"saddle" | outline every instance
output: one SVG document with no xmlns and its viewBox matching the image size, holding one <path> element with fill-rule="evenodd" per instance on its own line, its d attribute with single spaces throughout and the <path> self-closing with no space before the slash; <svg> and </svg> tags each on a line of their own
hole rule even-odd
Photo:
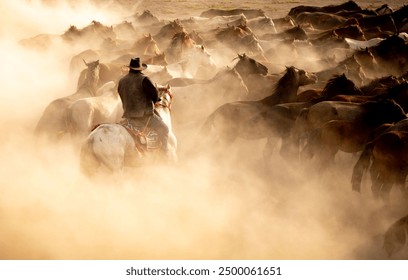
<svg viewBox="0 0 408 280">
<path fill-rule="evenodd" d="M 135 143 L 135 147 L 139 153 L 143 155 L 147 152 L 152 152 L 161 149 L 161 142 L 158 134 L 156 130 L 148 126 L 148 123 L 139 125 L 139 124 L 135 125 L 131 124 L 128 119 L 122 119 L 118 124 L 122 125 L 128 132 L 132 137 Z"/>
</svg>

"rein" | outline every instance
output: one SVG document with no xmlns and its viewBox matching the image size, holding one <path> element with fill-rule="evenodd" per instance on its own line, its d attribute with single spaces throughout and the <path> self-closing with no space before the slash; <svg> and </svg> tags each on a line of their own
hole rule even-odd
<svg viewBox="0 0 408 280">
<path fill-rule="evenodd" d="M 165 93 L 169 94 L 170 100 L 169 100 L 163 96 L 166 94 L 164 94 L 163 93 L 161 98 L 165 98 L 167 102 L 167 104 L 163 104 L 162 100 L 155 103 L 155 106 L 159 107 L 168 108 L 171 113 L 171 104 L 174 97 L 174 95 L 168 90 L 166 90 Z"/>
</svg>

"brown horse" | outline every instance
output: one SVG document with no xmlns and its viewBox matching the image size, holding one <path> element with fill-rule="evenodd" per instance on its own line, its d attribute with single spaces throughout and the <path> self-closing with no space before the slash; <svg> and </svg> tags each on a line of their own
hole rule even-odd
<svg viewBox="0 0 408 280">
<path fill-rule="evenodd" d="M 248 19 L 254 18 L 262 16 L 265 16 L 265 12 L 263 10 L 259 9 L 230 9 L 226 10 L 220 9 L 211 9 L 204 11 L 199 15 L 202 17 L 212 18 L 218 16 L 227 16 L 244 14 Z"/>
<path fill-rule="evenodd" d="M 342 11 L 360 11 L 361 9 L 357 3 L 353 1 L 348 1 L 341 4 L 331 5 L 321 6 L 323 7 L 317 6 L 307 6 L 303 5 L 294 7 L 289 11 L 288 15 L 295 18 L 299 13 L 306 12 L 319 12 L 332 13 L 336 13 Z"/>
<path fill-rule="evenodd" d="M 379 43 L 379 44 L 370 48 L 370 50 L 380 67 L 384 71 L 384 75 L 388 75 L 390 74 L 398 76 L 405 74 L 408 70 L 408 43 L 402 38 L 397 35 L 392 35 Z"/>
<path fill-rule="evenodd" d="M 372 184 L 371 189 L 375 197 L 380 197 L 387 200 L 393 185 L 396 184 L 405 195 L 407 195 L 405 184 L 406 177 L 408 172 L 408 120 L 403 120 L 391 126 L 390 125 L 381 127 L 374 133 L 371 136 L 353 169 L 352 180 L 352 190 L 360 192 L 361 188 L 361 183 L 364 172 L 370 168 L 370 172 Z"/>
<path fill-rule="evenodd" d="M 82 43 L 87 43 L 88 46 L 90 41 L 95 45 L 91 47 L 98 47 L 102 43 L 104 39 L 110 38 L 115 40 L 117 36 L 113 29 L 113 26 L 106 26 L 101 23 L 97 21 L 93 20 L 90 24 L 84 27 L 79 29 L 75 26 L 70 26 L 70 28 L 64 32 L 61 36 L 64 40 L 73 44 Z"/>
<path fill-rule="evenodd" d="M 341 95 L 351 96 L 358 95 L 362 95 L 361 91 L 355 84 L 352 80 L 348 79 L 344 73 L 340 75 L 335 75 L 326 83 L 325 87 L 321 90 L 310 89 L 302 92 L 297 95 L 296 102 L 304 102 L 313 101 L 316 103 L 320 101 L 332 99 L 336 96 Z"/>
<path fill-rule="evenodd" d="M 177 33 L 173 36 L 171 41 L 169 45 L 165 50 L 164 52 L 166 56 L 167 60 L 170 64 L 174 63 L 179 62 L 185 58 L 189 53 L 190 50 L 196 46 L 196 42 L 192 39 L 188 33 L 184 31 L 180 31 L 182 32 Z"/>
<path fill-rule="evenodd" d="M 181 32 L 185 32 L 186 31 L 184 27 L 179 20 L 175 20 L 168 23 L 161 27 L 159 31 L 153 36 L 157 42 L 160 49 L 166 49 L 172 40 L 173 36 Z"/>
<path fill-rule="evenodd" d="M 206 120 L 201 129 L 201 134 L 212 141 L 216 143 L 215 147 L 225 148 L 233 143 L 238 137 L 246 139 L 258 139 L 270 136 L 265 134 L 270 129 L 263 129 L 253 125 L 253 118 L 260 114 L 267 111 L 276 104 L 292 101 L 296 97 L 298 89 L 301 86 L 316 82 L 316 77 L 310 73 L 292 66 L 287 68 L 285 75 L 279 80 L 273 93 L 269 96 L 263 99 L 255 101 L 242 101 L 227 103 L 217 108 Z M 260 119 L 261 124 L 264 121 Z"/>
<path fill-rule="evenodd" d="M 261 83 L 261 89 L 265 84 L 258 81 L 263 80 L 265 76 L 268 72 L 268 68 L 266 66 L 255 59 L 243 53 L 244 54 L 238 54 L 238 57 L 234 58 L 234 60 L 238 59 L 238 61 L 234 67 L 242 77 L 251 95 L 256 94 L 259 88 Z"/>
<path fill-rule="evenodd" d="M 310 133 L 307 139 L 307 143 L 302 152 L 302 158 L 311 158 L 316 155 L 320 167 L 327 166 L 333 163 L 336 154 L 339 150 L 348 153 L 355 153 L 362 150 L 366 140 L 372 131 L 381 125 L 388 123 L 394 123 L 407 118 L 405 112 L 398 104 L 391 100 L 384 100 L 376 102 L 369 102 L 354 106 L 353 111 L 347 116 L 346 111 L 343 118 L 338 118 L 330 120 L 317 128 Z"/>
</svg>

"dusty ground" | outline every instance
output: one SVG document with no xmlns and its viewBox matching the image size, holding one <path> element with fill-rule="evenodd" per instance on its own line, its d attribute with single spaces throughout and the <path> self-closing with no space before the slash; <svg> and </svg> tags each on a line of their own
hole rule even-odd
<svg viewBox="0 0 408 280">
<path fill-rule="evenodd" d="M 147 9 L 161 18 L 172 19 L 198 15 L 208 8 L 262 8 L 273 18 L 284 16 L 292 7 L 303 4 L 312 5 L 325 5 L 343 1 L 155 1 L 122 1 L 124 6 L 115 5 L 115 1 L 94 6 L 96 1 L 48 1 L 44 6 L 38 1 L 16 1 L 0 4 L 3 13 L 0 32 L 2 56 L 1 72 L 3 77 L 1 85 L 0 166 L 0 259 L 387 259 L 382 247 L 382 240 L 385 229 L 398 218 L 407 214 L 406 202 L 401 199 L 397 191 L 393 192 L 389 206 L 372 199 L 367 181 L 361 195 L 350 191 L 351 166 L 355 159 L 345 155 L 341 156 L 334 170 L 305 173 L 277 156 L 266 171 L 260 163 L 263 141 L 248 142 L 240 141 L 229 151 L 231 158 L 214 162 L 207 160 L 205 156 L 191 158 L 185 152 L 178 167 L 147 168 L 126 176 L 90 181 L 81 174 L 78 167 L 78 149 L 69 145 L 40 145 L 31 136 L 32 130 L 45 106 L 54 98 L 71 93 L 74 87 L 67 74 L 67 63 L 75 50 L 61 47 L 44 52 L 24 50 L 15 43 L 19 40 L 42 33 L 60 33 L 71 24 L 84 26 L 94 19 L 109 23 L 114 23 L 136 12 Z M 363 7 L 375 8 L 382 5 L 385 1 L 357 1 Z M 406 249 L 392 258 L 407 259 Z M 390 5 L 395 8 L 405 1 L 393 1 Z"/>
</svg>

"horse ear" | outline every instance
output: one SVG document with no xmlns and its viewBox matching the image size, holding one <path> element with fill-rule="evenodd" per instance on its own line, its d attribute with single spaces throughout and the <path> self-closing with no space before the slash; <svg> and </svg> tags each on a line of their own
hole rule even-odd
<svg viewBox="0 0 408 280">
<path fill-rule="evenodd" d="M 169 83 L 166 85 L 167 90 L 170 90 L 171 87 Z"/>
</svg>

